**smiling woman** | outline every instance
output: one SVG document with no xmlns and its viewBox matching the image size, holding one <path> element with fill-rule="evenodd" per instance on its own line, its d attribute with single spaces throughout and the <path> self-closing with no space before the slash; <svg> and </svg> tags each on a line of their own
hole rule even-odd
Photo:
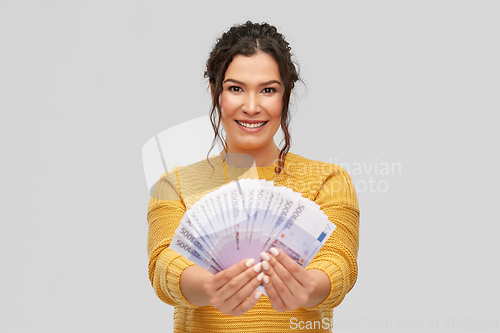
<svg viewBox="0 0 500 333">
<path fill-rule="evenodd" d="M 210 54 L 204 76 L 208 78 L 212 97 L 210 116 L 214 131 L 213 150 L 216 138 L 224 142 L 224 149 L 218 154 L 191 165 L 174 168 L 161 177 L 152 193 L 148 208 L 149 231 L 148 236 L 149 276 L 155 292 L 162 301 L 175 307 L 174 318 L 174 332 L 294 332 L 300 323 L 322 323 L 310 328 L 315 332 L 328 332 L 333 319 L 333 310 L 353 287 L 357 278 L 357 263 L 359 220 L 358 202 L 352 181 L 345 170 L 333 164 L 311 160 L 289 152 L 291 140 L 288 128 L 290 94 L 299 78 L 288 44 L 276 28 L 266 23 L 258 24 L 249 21 L 242 25 L 234 26 L 220 37 Z M 247 258 L 213 275 L 169 248 L 176 230 L 185 213 L 204 195 L 228 183 L 244 178 L 258 178 L 273 182 L 275 186 L 285 186 L 313 201 L 336 227 L 332 234 L 307 266 L 303 267 L 297 259 L 293 259 L 283 250 L 272 247 L 269 253 L 261 253 L 262 262 Z M 272 139 L 281 126 L 284 136 L 283 145 L 280 149 Z M 263 283 L 266 296 L 255 289 Z M 225 138 L 219 133 L 221 125 L 225 132 Z"/>
<path fill-rule="evenodd" d="M 258 167 L 272 165 L 279 157 L 279 149 L 274 142 L 273 137 L 280 127 L 283 102 L 283 88 L 278 66 L 272 57 L 265 53 L 261 52 L 251 56 L 238 55 L 234 57 L 227 69 L 223 83 L 223 90 L 220 97 L 221 121 L 227 136 L 226 140 L 228 150 L 234 153 L 242 153 L 252 155 Z"/>
<path fill-rule="evenodd" d="M 228 152 L 230 143 L 225 141 L 219 133 L 221 122 L 225 117 L 222 113 L 223 108 L 222 103 L 227 101 L 227 105 L 240 119 L 234 118 L 233 121 L 240 120 L 245 120 L 250 124 L 252 119 L 260 121 L 273 115 L 273 111 L 279 108 L 279 126 L 275 123 L 265 124 L 267 128 L 266 135 L 277 132 L 280 125 L 284 135 L 283 146 L 280 151 L 273 142 L 268 142 L 264 150 L 257 149 L 247 150 L 255 160 L 257 166 L 271 166 L 276 160 L 278 164 L 275 171 L 279 172 L 283 168 L 285 157 L 290 148 L 291 140 L 289 129 L 289 106 L 290 96 L 296 82 L 300 80 L 296 66 L 292 59 L 291 49 L 283 35 L 279 33 L 275 27 L 266 23 L 256 24 L 249 21 L 245 24 L 232 27 L 219 38 L 211 52 L 206 64 L 205 77 L 209 79 L 209 83 L 212 95 L 212 107 L 210 115 L 215 134 L 212 149 L 215 144 L 215 140 L 219 139 L 225 143 L 222 158 Z M 225 132 L 229 122 L 222 121 Z M 228 96 L 228 90 L 235 93 Z M 263 135 L 261 141 L 265 141 Z M 277 157 L 276 151 L 280 152 Z"/>
</svg>

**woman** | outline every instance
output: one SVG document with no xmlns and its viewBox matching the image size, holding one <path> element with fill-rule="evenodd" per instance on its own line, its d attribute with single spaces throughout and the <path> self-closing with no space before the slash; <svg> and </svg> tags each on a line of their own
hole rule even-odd
<svg viewBox="0 0 500 333">
<path fill-rule="evenodd" d="M 289 152 L 291 138 L 288 130 L 290 93 L 299 77 L 292 61 L 289 45 L 276 28 L 265 23 L 257 25 L 249 21 L 243 25 L 233 27 L 218 40 L 208 59 L 205 75 L 209 80 L 212 97 L 211 119 L 216 134 L 224 143 L 224 149 L 220 154 L 186 167 L 176 167 L 159 180 L 148 206 L 149 233 L 148 237 L 149 275 L 154 289 L 160 299 L 174 307 L 174 332 L 289 332 L 303 329 L 318 332 L 329 332 L 333 326 L 333 310 L 353 287 L 357 277 L 357 264 L 359 212 L 355 191 L 349 175 L 341 168 L 333 164 L 310 160 Z M 205 194 L 229 182 L 248 176 L 273 181 L 276 186 L 286 186 L 317 203 L 337 228 L 307 267 L 303 268 L 282 251 L 276 250 L 261 254 L 262 262 L 245 259 L 225 270 L 213 275 L 168 248 L 179 222 L 186 211 Z M 285 146 L 280 150 L 272 139 L 281 125 L 284 135 Z M 253 167 L 242 167 L 242 156 L 252 157 Z M 267 297 L 255 290 L 263 282 Z M 219 134 L 221 124 L 226 134 L 225 141 Z"/>
</svg>

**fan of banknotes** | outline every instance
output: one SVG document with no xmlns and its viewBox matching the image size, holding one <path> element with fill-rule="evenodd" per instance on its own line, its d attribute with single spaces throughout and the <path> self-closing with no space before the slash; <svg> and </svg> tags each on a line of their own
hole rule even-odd
<svg viewBox="0 0 500 333">
<path fill-rule="evenodd" d="M 275 186 L 273 182 L 259 179 L 242 179 L 230 183 L 205 195 L 186 212 L 179 225 L 169 247 L 194 263 L 214 274 L 227 268 L 243 259 L 255 258 L 255 262 L 260 262 L 260 252 L 268 252 L 271 247 L 276 247 L 284 251 L 299 264 L 304 267 L 312 260 L 334 230 L 335 226 L 320 209 L 317 204 L 289 188 L 281 186 Z"/>
</svg>

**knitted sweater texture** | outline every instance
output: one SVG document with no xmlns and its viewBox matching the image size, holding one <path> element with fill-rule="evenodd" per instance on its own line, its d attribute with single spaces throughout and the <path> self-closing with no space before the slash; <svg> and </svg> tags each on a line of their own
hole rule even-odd
<svg viewBox="0 0 500 333">
<path fill-rule="evenodd" d="M 148 240 L 147 249 L 149 260 L 149 277 L 155 292 L 162 301 L 174 307 L 174 332 L 295 332 L 299 331 L 320 332 L 331 332 L 333 313 L 333 309 L 340 304 L 346 295 L 353 287 L 357 278 L 357 260 L 359 233 L 359 210 L 355 190 L 351 179 L 345 170 L 334 164 L 311 160 L 292 153 L 288 153 L 281 174 L 275 175 L 276 164 L 268 167 L 238 168 L 223 162 L 218 154 L 209 158 L 211 165 L 205 160 L 185 167 L 176 167 L 161 177 L 152 191 L 147 212 L 148 228 Z M 336 225 L 336 229 L 325 244 L 306 268 L 323 270 L 330 278 L 331 286 L 329 294 L 323 302 L 312 308 L 300 308 L 296 310 L 279 313 L 272 308 L 269 299 L 263 294 L 255 306 L 243 315 L 236 317 L 220 313 L 216 308 L 209 306 L 196 306 L 187 301 L 180 291 L 179 282 L 180 276 L 184 269 L 195 264 L 168 248 L 168 247 L 185 212 L 204 195 L 228 183 L 243 178 L 265 179 L 274 182 L 276 186 L 286 186 L 318 204 L 330 221 Z"/>
</svg>

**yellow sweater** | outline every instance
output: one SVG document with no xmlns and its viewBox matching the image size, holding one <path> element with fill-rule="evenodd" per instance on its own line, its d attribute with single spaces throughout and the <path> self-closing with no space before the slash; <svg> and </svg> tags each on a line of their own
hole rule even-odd
<svg viewBox="0 0 500 333">
<path fill-rule="evenodd" d="M 237 168 L 223 162 L 219 155 L 210 156 L 210 162 L 215 170 L 204 160 L 186 167 L 176 167 L 169 172 L 162 175 L 151 194 L 147 216 L 149 227 L 148 237 L 149 277 L 155 292 L 162 301 L 174 307 L 174 332 L 296 332 L 302 329 L 312 332 L 331 332 L 333 313 L 333 308 L 339 305 L 345 296 L 354 286 L 357 276 L 357 259 L 359 232 L 359 212 L 357 198 L 352 181 L 346 171 L 337 165 L 307 159 L 296 154 L 288 153 L 282 173 L 276 176 L 274 170 L 276 165 L 249 169 Z M 231 181 L 243 178 L 256 178 L 274 181 L 275 185 L 288 187 L 317 203 L 337 228 L 306 269 L 320 269 L 330 277 L 331 289 L 327 298 L 317 306 L 279 313 L 272 308 L 268 298 L 264 294 L 255 306 L 242 316 L 236 317 L 223 314 L 213 307 L 209 306 L 200 307 L 189 303 L 182 294 L 179 287 L 180 276 L 184 269 L 195 264 L 168 248 L 181 219 L 186 211 L 205 194 L 218 188 Z"/>
</svg>

